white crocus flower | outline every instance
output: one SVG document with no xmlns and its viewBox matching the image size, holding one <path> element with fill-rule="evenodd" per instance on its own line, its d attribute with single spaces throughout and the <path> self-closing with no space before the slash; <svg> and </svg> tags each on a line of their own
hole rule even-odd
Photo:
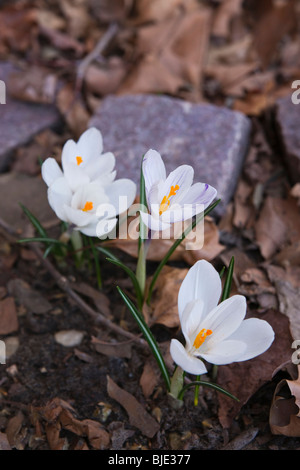
<svg viewBox="0 0 300 470">
<path fill-rule="evenodd" d="M 214 199 L 217 193 L 216 189 L 209 185 L 204 183 L 197 183 L 193 184 L 194 175 L 194 171 L 192 167 L 188 165 L 182 165 L 178 167 L 167 176 L 165 166 L 160 154 L 156 151 L 151 149 L 145 155 L 143 161 L 143 172 L 145 183 L 145 188 L 148 208 L 151 213 L 141 212 L 142 222 L 149 228 L 154 231 L 168 229 L 172 223 L 186 220 L 191 218 L 204 210 Z"/>
<path fill-rule="evenodd" d="M 71 139 L 66 142 L 63 148 L 61 158 L 62 170 L 54 158 L 50 158 L 46 159 L 42 166 L 42 176 L 49 188 L 56 179 L 65 176 L 68 185 L 72 191 L 76 191 L 82 184 L 86 184 L 92 182 L 97 182 L 104 186 L 108 185 L 115 179 L 116 173 L 114 169 L 115 163 L 115 159 L 114 154 L 110 152 L 102 153 L 103 149 L 103 140 L 100 131 L 93 127 L 85 131 L 80 137 L 77 143 Z"/>
<path fill-rule="evenodd" d="M 117 180 L 113 182 L 105 188 L 95 182 L 82 185 L 73 193 L 67 184 L 65 184 L 65 178 L 62 177 L 55 180 L 53 184 L 48 189 L 48 196 L 49 204 L 56 214 L 58 218 L 70 224 L 74 229 L 79 231 L 88 236 L 100 237 L 111 232 L 117 223 L 116 217 L 119 213 L 119 202 L 122 197 L 122 211 L 127 210 L 134 200 L 136 191 L 136 186 L 131 180 L 123 179 Z M 101 220 L 101 225 L 98 224 Z"/>
<path fill-rule="evenodd" d="M 115 180 L 116 173 L 114 170 L 115 158 L 112 153 L 101 154 L 102 150 L 102 135 L 95 127 L 84 132 L 76 144 L 73 140 L 67 141 L 63 148 L 62 155 L 62 170 L 54 158 L 47 158 L 42 166 L 42 176 L 48 187 L 48 197 L 49 203 L 59 219 L 68 223 L 75 229 L 89 236 L 99 236 L 108 235 L 118 222 L 116 216 L 128 209 L 132 204 L 136 195 L 136 186 L 134 182 L 128 179 Z"/>
<path fill-rule="evenodd" d="M 274 339 L 274 333 L 272 328 L 266 321 L 255 318 L 244 319 L 247 307 L 245 296 L 235 295 L 218 304 L 221 294 L 222 288 L 219 274 L 211 264 L 203 260 L 197 262 L 190 270 L 182 283 L 178 297 L 178 308 L 182 332 L 186 342 L 185 348 L 177 339 L 171 339 L 170 352 L 175 363 L 187 372 L 196 375 L 200 375 L 207 372 L 206 368 L 201 358 L 213 364 L 219 365 L 248 360 L 261 354 L 269 348 Z"/>
</svg>

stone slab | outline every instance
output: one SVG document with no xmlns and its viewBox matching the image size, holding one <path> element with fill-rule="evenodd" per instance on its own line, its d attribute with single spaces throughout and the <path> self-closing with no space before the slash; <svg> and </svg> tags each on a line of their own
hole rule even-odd
<svg viewBox="0 0 300 470">
<path fill-rule="evenodd" d="M 103 135 L 104 145 L 104 151 L 113 151 L 116 157 L 117 177 L 129 177 L 139 184 L 140 168 L 141 157 L 148 149 L 152 148 L 160 152 L 166 165 L 167 174 L 181 164 L 188 164 L 193 166 L 195 171 L 195 181 L 205 182 L 215 187 L 222 202 L 213 213 L 220 216 L 234 193 L 237 181 L 247 152 L 251 127 L 250 120 L 242 114 L 228 109 L 207 104 L 193 104 L 179 99 L 161 95 L 128 95 L 106 97 L 88 124 L 97 127 Z"/>
<path fill-rule="evenodd" d="M 14 149 L 29 142 L 35 135 L 49 127 L 53 127 L 60 122 L 60 116 L 55 106 L 25 102 L 16 100 L 11 98 L 8 92 L 8 87 L 9 75 L 16 69 L 11 63 L 0 62 L 0 80 L 4 81 L 6 88 L 6 104 L 0 104 L 0 171 L 4 171 L 9 161 L 9 156 Z"/>
<path fill-rule="evenodd" d="M 283 152 L 282 156 L 286 165 L 292 183 L 296 183 L 300 181 L 300 104 L 294 104 L 291 99 L 291 95 L 278 100 L 276 103 L 275 114 L 276 123 L 277 125 L 278 135 Z"/>
</svg>

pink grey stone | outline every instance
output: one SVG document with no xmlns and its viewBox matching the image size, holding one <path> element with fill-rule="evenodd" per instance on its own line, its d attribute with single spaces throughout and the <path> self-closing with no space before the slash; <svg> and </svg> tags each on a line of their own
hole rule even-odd
<svg viewBox="0 0 300 470">
<path fill-rule="evenodd" d="M 275 115 L 279 139 L 283 151 L 282 155 L 288 171 L 292 183 L 296 183 L 300 181 L 300 104 L 294 104 L 291 99 L 291 95 L 280 99 L 276 103 Z"/>
<path fill-rule="evenodd" d="M 171 97 L 159 95 L 129 95 L 125 96 L 110 96 L 104 99 L 99 108 L 89 122 L 89 126 L 95 126 L 103 133 L 104 151 L 113 151 L 116 157 L 117 177 L 129 177 L 139 184 L 141 159 L 148 149 L 152 148 L 160 152 L 166 165 L 167 172 L 171 171 L 181 164 L 188 164 L 193 166 L 195 171 L 195 180 L 207 183 L 215 187 L 222 201 L 214 213 L 221 214 L 233 195 L 248 147 L 251 127 L 250 120 L 242 114 L 223 107 L 219 107 L 208 104 L 194 104 Z"/>
<path fill-rule="evenodd" d="M 0 171 L 4 170 L 9 162 L 9 156 L 14 149 L 29 142 L 35 135 L 47 128 L 52 127 L 58 124 L 60 120 L 59 113 L 53 105 L 44 105 L 14 100 L 8 95 L 8 83 L 10 73 L 16 69 L 10 63 L 0 62 L 0 78 L 6 85 L 6 104 L 0 104 Z"/>
</svg>

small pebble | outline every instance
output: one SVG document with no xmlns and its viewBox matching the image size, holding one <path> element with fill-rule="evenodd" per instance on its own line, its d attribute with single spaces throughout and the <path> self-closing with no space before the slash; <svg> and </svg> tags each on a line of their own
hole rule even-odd
<svg viewBox="0 0 300 470">
<path fill-rule="evenodd" d="M 84 336 L 84 332 L 76 330 L 64 330 L 60 331 L 55 334 L 55 338 L 56 342 L 66 347 L 72 347 L 77 346 L 81 343 Z"/>
</svg>

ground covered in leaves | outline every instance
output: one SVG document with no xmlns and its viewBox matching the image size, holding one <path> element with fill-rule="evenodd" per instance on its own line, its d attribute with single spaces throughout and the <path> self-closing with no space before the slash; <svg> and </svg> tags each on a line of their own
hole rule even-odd
<svg viewBox="0 0 300 470">
<path fill-rule="evenodd" d="M 218 1 L 187 2 L 158 0 L 98 2 L 41 1 L 32 2 L 7 2 L 0 11 L 4 26 L 0 32 L 0 60 L 23 63 L 22 81 L 17 73 L 9 84 L 12 96 L 25 101 L 56 104 L 63 118 L 59 129 L 48 129 L 15 150 L 1 176 L 6 198 L 0 216 L 0 339 L 5 340 L 8 354 L 7 364 L 0 364 L 0 449 L 87 449 L 284 450 L 300 448 L 298 372 L 292 361 L 292 343 L 300 338 L 299 320 L 300 264 L 299 185 L 292 178 L 279 141 L 276 119 L 276 99 L 291 95 L 291 82 L 300 76 L 298 23 L 299 9 L 296 2 Z M 77 269 L 71 252 L 63 263 L 50 256 L 45 261 L 40 247 L 17 244 L 19 235 L 34 236 L 32 228 L 22 213 L 10 201 L 32 201 L 31 210 L 39 207 L 43 222 L 52 236 L 58 236 L 60 225 L 37 201 L 34 184 L 26 184 L 27 176 L 40 183 L 39 159 L 53 154 L 59 161 L 62 144 L 71 136 L 77 139 L 105 95 L 139 93 L 163 93 L 193 102 L 208 102 L 241 111 L 251 118 L 253 129 L 249 150 L 232 200 L 221 218 L 208 218 L 205 223 L 205 245 L 197 251 L 179 250 L 162 274 L 154 294 L 151 309 L 145 313 L 171 372 L 173 365 L 168 351 L 170 339 L 180 334 L 176 308 L 178 288 L 189 267 L 198 259 L 206 258 L 220 270 L 234 255 L 235 267 L 232 294 L 239 293 L 248 297 L 248 315 L 267 319 L 275 330 L 275 342 L 265 354 L 245 363 L 219 367 L 216 381 L 240 399 L 238 403 L 206 387 L 200 390 L 198 406 L 194 406 L 193 390 L 186 393 L 182 408 L 177 409 L 168 396 L 157 366 L 116 290 L 117 284 L 132 296 L 132 285 L 122 272 L 100 256 L 103 286 L 98 289 L 93 260 Z M 115 240 L 108 246 L 135 270 L 135 248 L 130 241 Z M 149 254 L 149 277 L 169 245 L 169 241 L 154 241 Z M 189 14 L 180 28 L 175 27 L 178 21 L 177 11 L 184 12 L 186 7 Z M 200 49 L 192 48 L 196 34 Z M 27 193 L 21 191 L 23 176 Z"/>
</svg>

